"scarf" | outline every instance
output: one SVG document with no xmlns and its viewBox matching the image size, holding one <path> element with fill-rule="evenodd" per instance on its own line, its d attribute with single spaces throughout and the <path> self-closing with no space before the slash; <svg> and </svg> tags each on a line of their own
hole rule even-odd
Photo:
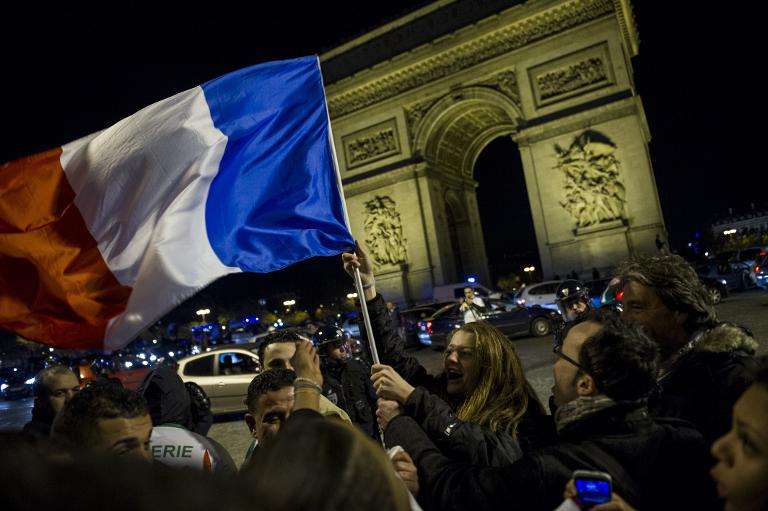
<svg viewBox="0 0 768 511">
<path fill-rule="evenodd" d="M 555 422 L 558 434 L 568 425 L 584 418 L 599 411 L 615 406 L 616 402 L 612 399 L 604 395 L 596 395 L 594 396 L 583 396 L 569 402 L 557 408 L 555 415 Z"/>
</svg>

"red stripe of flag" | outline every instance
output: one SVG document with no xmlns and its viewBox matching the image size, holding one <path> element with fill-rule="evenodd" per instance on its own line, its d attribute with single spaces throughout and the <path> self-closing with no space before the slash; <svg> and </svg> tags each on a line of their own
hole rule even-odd
<svg viewBox="0 0 768 511">
<path fill-rule="evenodd" d="M 0 328 L 11 330 L 26 338 L 61 348 L 101 348 L 108 320 L 124 311 L 132 288 L 120 284 L 108 268 L 74 201 L 75 195 L 60 164 L 61 149 L 56 149 L 0 165 Z"/>
</svg>

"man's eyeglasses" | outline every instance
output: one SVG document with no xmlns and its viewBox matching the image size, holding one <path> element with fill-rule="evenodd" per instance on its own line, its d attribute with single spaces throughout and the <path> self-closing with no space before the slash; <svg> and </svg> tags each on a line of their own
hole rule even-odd
<svg viewBox="0 0 768 511">
<path fill-rule="evenodd" d="M 553 348 L 553 352 L 556 356 L 565 360 L 581 370 L 587 372 L 585 368 L 580 364 L 572 358 L 562 353 L 562 342 L 556 342 Z"/>
</svg>

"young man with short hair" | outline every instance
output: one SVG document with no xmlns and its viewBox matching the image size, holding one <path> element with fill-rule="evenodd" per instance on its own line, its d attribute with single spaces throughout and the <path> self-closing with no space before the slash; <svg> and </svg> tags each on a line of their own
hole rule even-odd
<svg viewBox="0 0 768 511">
<path fill-rule="evenodd" d="M 150 451 L 150 438 L 152 431 L 152 421 L 145 400 L 136 393 L 115 385 L 94 383 L 78 393 L 66 404 L 54 421 L 51 433 L 52 442 L 74 454 L 89 452 L 132 457 L 148 461 L 152 459 Z"/>
<path fill-rule="evenodd" d="M 294 404 L 294 381 L 296 377 L 295 373 L 291 370 L 283 368 L 276 368 L 264 372 L 256 376 L 249 385 L 245 401 L 248 411 L 245 415 L 245 421 L 253 438 L 245 457 L 244 466 L 249 463 L 254 451 L 260 443 L 277 435 L 288 419 Z"/>
<path fill-rule="evenodd" d="M 291 363 L 291 359 L 296 352 L 296 343 L 308 340 L 294 331 L 289 330 L 272 333 L 265 337 L 258 349 L 258 356 L 262 367 L 264 371 L 279 368 L 293 370 Z M 334 416 L 349 423 L 352 423 L 347 413 L 343 410 L 331 402 L 324 396 L 320 395 L 320 414 L 326 416 Z"/>
</svg>

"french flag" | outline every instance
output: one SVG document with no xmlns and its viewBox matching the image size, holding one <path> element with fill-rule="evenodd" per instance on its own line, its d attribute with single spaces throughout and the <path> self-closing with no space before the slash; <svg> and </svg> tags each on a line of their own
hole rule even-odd
<svg viewBox="0 0 768 511">
<path fill-rule="evenodd" d="M 224 76 L 147 107 L 107 129 L 56 149 L 0 165 L 0 326 L 26 338 L 60 348 L 113 350 L 125 346 L 149 325 L 215 279 L 234 272 L 271 272 L 312 257 L 334 255 L 353 247 L 333 153 L 329 119 L 318 58 L 310 57 L 257 65 Z"/>
</svg>

